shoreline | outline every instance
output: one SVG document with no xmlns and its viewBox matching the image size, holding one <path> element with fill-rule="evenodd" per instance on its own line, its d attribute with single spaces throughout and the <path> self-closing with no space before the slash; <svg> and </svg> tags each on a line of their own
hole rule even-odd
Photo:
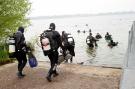
<svg viewBox="0 0 135 89">
<path fill-rule="evenodd" d="M 120 69 L 107 68 L 90 66 L 84 66 L 76 64 L 62 64 L 59 66 L 58 67 L 59 76 L 53 79 L 51 83 L 46 80 L 46 76 L 50 67 L 49 63 L 45 62 L 40 62 L 38 63 L 38 67 L 34 68 L 30 68 L 28 64 L 24 70 L 24 74 L 25 72 L 27 76 L 26 77 L 22 79 L 18 79 L 16 75 L 17 69 L 17 64 L 16 62 L 14 63 L 8 64 L 1 66 L 0 67 L 0 76 L 2 76 L 0 80 L 0 82 L 3 82 L 0 85 L 0 89 L 119 89 L 120 80 L 122 72 L 122 70 Z"/>
</svg>

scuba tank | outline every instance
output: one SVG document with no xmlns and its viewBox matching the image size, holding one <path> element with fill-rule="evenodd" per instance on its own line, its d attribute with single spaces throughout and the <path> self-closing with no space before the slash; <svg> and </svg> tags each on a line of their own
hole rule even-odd
<svg viewBox="0 0 135 89">
<path fill-rule="evenodd" d="M 89 44 L 90 44 L 90 39 L 86 39 L 86 43 Z"/>
<path fill-rule="evenodd" d="M 43 50 L 46 51 L 51 49 L 49 39 L 45 37 L 41 39 L 42 47 L 43 45 Z"/>
<path fill-rule="evenodd" d="M 93 37 L 91 36 L 87 36 L 86 41 L 87 44 L 93 44 Z"/>
<path fill-rule="evenodd" d="M 9 58 L 14 58 L 14 55 L 16 51 L 15 50 L 15 40 L 14 36 L 10 36 L 8 43 L 9 47 L 8 54 L 9 52 Z"/>
<path fill-rule="evenodd" d="M 49 32 L 45 31 L 41 34 L 40 39 L 40 41 L 44 55 L 46 56 L 50 53 L 51 47 L 50 43 L 50 39 L 48 38 Z"/>
<path fill-rule="evenodd" d="M 69 35 L 67 36 L 69 45 L 74 45 L 74 40 L 72 35 L 71 34 L 67 34 Z"/>
</svg>

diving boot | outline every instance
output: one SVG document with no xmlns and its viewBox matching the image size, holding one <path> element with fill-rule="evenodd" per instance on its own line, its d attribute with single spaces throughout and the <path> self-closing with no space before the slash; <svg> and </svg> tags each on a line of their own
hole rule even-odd
<svg viewBox="0 0 135 89">
<path fill-rule="evenodd" d="M 46 78 L 48 81 L 49 82 L 53 81 L 52 80 L 50 76 L 47 76 Z"/>
<path fill-rule="evenodd" d="M 24 74 L 23 76 L 21 72 L 18 72 L 17 74 L 18 78 L 23 78 L 24 76 Z"/>
<path fill-rule="evenodd" d="M 51 75 L 52 75 L 52 71 L 51 73 L 49 72 L 46 78 L 48 81 L 49 82 L 53 81 L 52 80 Z"/>
<path fill-rule="evenodd" d="M 55 77 L 59 75 L 59 74 L 56 70 L 54 71 L 53 72 L 53 77 Z"/>
</svg>

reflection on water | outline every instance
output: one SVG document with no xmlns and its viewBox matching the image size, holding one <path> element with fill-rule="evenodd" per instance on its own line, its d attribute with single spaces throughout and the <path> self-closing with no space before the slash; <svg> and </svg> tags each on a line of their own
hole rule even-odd
<svg viewBox="0 0 135 89">
<path fill-rule="evenodd" d="M 88 62 L 91 64 L 92 64 L 96 61 L 94 60 L 96 56 L 96 51 L 97 47 L 93 48 L 87 46 L 86 51 L 87 54 L 89 58 L 87 61 Z"/>
<path fill-rule="evenodd" d="M 88 56 L 91 57 L 96 57 L 96 51 L 97 47 L 95 48 L 93 48 L 87 47 L 86 50 Z"/>
</svg>

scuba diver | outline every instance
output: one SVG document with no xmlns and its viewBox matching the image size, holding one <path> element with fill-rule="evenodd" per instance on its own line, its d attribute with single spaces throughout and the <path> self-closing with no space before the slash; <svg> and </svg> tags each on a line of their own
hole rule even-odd
<svg viewBox="0 0 135 89">
<path fill-rule="evenodd" d="M 80 33 L 80 30 L 77 30 L 78 33 Z"/>
<path fill-rule="evenodd" d="M 98 32 L 95 37 L 97 39 L 101 39 L 102 37 Z"/>
<path fill-rule="evenodd" d="M 90 33 L 88 37 L 87 35 L 86 41 L 87 45 L 91 48 L 93 48 L 95 46 L 96 48 L 97 44 L 96 41 L 97 41 L 92 35 L 92 33 Z"/>
<path fill-rule="evenodd" d="M 91 29 L 89 29 L 89 33 L 91 33 Z"/>
<path fill-rule="evenodd" d="M 118 44 L 118 42 L 114 42 L 112 39 L 108 44 L 108 46 L 113 47 L 113 46 L 117 46 Z"/>
<path fill-rule="evenodd" d="M 47 77 L 46 77 L 49 82 L 53 81 L 52 80 L 52 74 L 53 76 L 54 77 L 59 75 L 56 69 L 57 67 L 58 62 L 58 58 L 59 52 L 58 54 L 58 49 L 60 46 L 63 50 L 62 46 L 61 37 L 58 31 L 55 31 L 55 27 L 56 28 L 54 23 L 51 23 L 49 29 L 44 31 L 41 35 L 40 37 L 40 41 L 42 46 L 42 48 L 44 55 L 49 57 L 50 61 L 50 65 L 51 67 L 49 71 L 48 70 L 48 74 Z"/>
<path fill-rule="evenodd" d="M 64 31 L 62 31 L 62 35 L 61 40 L 62 38 L 63 51 L 64 59 L 66 56 L 68 50 L 69 52 L 72 56 L 70 59 L 71 64 L 73 60 L 73 56 L 75 56 L 74 47 L 75 49 L 75 43 L 73 37 L 72 38 L 71 34 L 69 34 Z M 68 62 L 68 59 L 66 59 L 66 62 Z"/>
<path fill-rule="evenodd" d="M 112 39 L 111 35 L 107 32 L 105 36 L 105 40 L 112 40 Z"/>
<path fill-rule="evenodd" d="M 85 25 L 88 26 L 88 24 Z"/>
<path fill-rule="evenodd" d="M 27 50 L 27 46 L 25 40 L 24 33 L 23 35 L 24 31 L 24 27 L 19 27 L 17 33 L 16 31 L 14 38 L 15 36 L 15 56 L 18 62 L 18 71 L 17 75 L 20 79 L 21 78 L 25 76 L 26 75 L 22 73 L 25 66 L 26 66 L 27 60 L 26 56 Z"/>
<path fill-rule="evenodd" d="M 85 31 L 84 29 L 83 33 L 87 32 Z"/>
</svg>

